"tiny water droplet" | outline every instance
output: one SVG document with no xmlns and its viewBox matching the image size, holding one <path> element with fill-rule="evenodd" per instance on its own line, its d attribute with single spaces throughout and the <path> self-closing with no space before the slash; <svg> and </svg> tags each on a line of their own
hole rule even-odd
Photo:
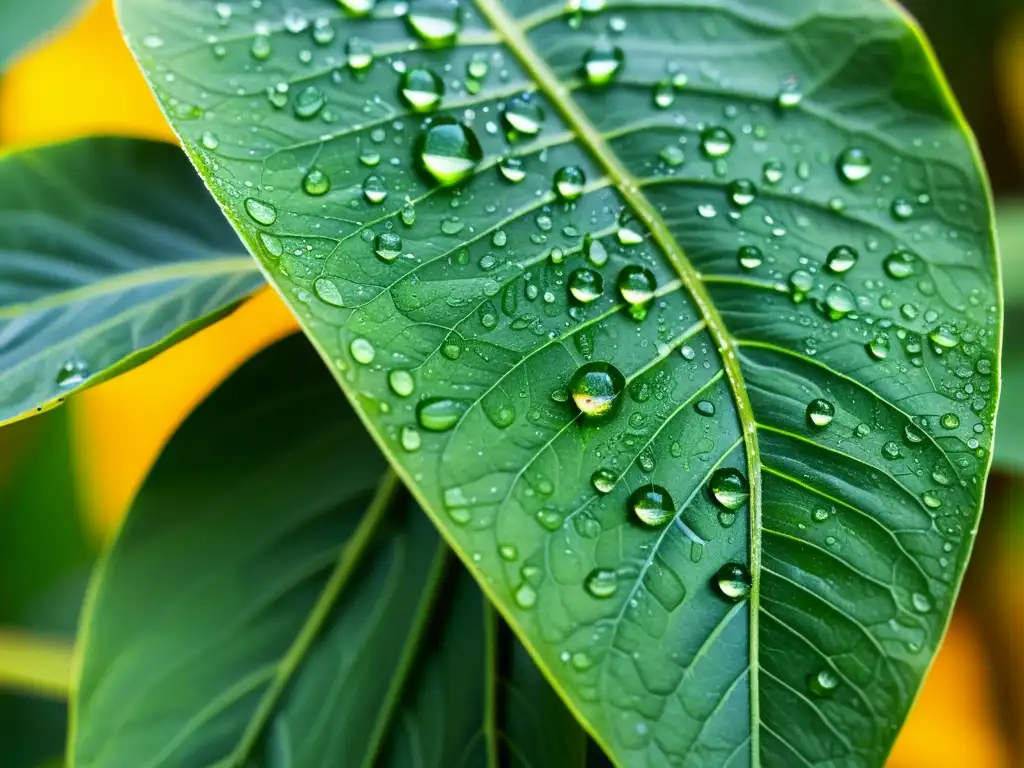
<svg viewBox="0 0 1024 768">
<path fill-rule="evenodd" d="M 918 257 L 911 252 L 904 249 L 897 249 L 890 253 L 885 259 L 883 263 L 886 273 L 892 278 L 898 280 L 906 279 L 915 275 L 918 270 Z"/>
<path fill-rule="evenodd" d="M 537 603 L 537 594 L 535 589 L 529 584 L 524 582 L 516 590 L 514 594 L 514 598 L 518 606 L 524 609 L 530 609 Z"/>
<path fill-rule="evenodd" d="M 377 235 L 374 241 L 374 252 L 377 257 L 386 262 L 390 262 L 397 258 L 401 253 L 403 245 L 402 239 L 398 234 L 391 232 L 384 232 Z"/>
<path fill-rule="evenodd" d="M 743 269 L 750 270 L 754 269 L 762 265 L 764 258 L 763 253 L 760 248 L 752 245 L 743 245 L 738 252 L 738 260 L 740 265 Z"/>
<path fill-rule="evenodd" d="M 890 337 L 884 332 L 879 332 L 866 344 L 866 348 L 871 357 L 877 360 L 883 360 L 888 357 L 890 350 Z"/>
<path fill-rule="evenodd" d="M 638 265 L 628 265 L 620 271 L 617 281 L 618 290 L 623 299 L 629 304 L 634 318 L 641 321 L 646 314 L 646 305 L 654 298 L 657 287 L 657 281 L 653 274 L 647 269 Z"/>
<path fill-rule="evenodd" d="M 609 256 L 607 250 L 599 240 L 587 235 L 584 244 L 584 248 L 587 260 L 596 267 L 602 267 L 607 263 Z"/>
<path fill-rule="evenodd" d="M 326 104 L 326 97 L 321 89 L 315 86 L 307 86 L 294 97 L 293 108 L 295 114 L 299 119 L 308 120 L 312 119 L 323 109 Z"/>
<path fill-rule="evenodd" d="M 528 96 L 516 97 L 508 101 L 502 113 L 502 118 L 507 129 L 513 138 L 518 134 L 533 136 L 539 134 L 545 119 L 545 114 L 542 107 Z"/>
<path fill-rule="evenodd" d="M 823 669 L 809 677 L 808 682 L 809 689 L 813 695 L 819 698 L 824 698 L 833 695 L 839 684 L 839 679 L 830 669 Z"/>
<path fill-rule="evenodd" d="M 499 164 L 499 171 L 504 178 L 513 183 L 518 183 L 524 180 L 526 176 L 525 165 L 524 161 L 519 157 L 509 156 L 502 159 Z"/>
<path fill-rule="evenodd" d="M 370 175 L 363 181 L 362 188 L 362 193 L 365 200 L 373 205 L 379 205 L 386 201 L 388 196 L 388 192 L 385 179 L 381 176 L 377 175 Z"/>
<path fill-rule="evenodd" d="M 352 37 L 345 44 L 346 61 L 350 69 L 355 72 L 361 72 L 366 70 L 373 64 L 374 58 L 374 54 L 372 45 L 369 41 L 356 37 Z"/>
<path fill-rule="evenodd" d="M 408 371 L 400 369 L 396 369 L 389 372 L 388 379 L 389 386 L 393 393 L 398 396 L 403 398 L 411 396 L 414 392 L 415 386 L 414 380 L 412 374 Z"/>
<path fill-rule="evenodd" d="M 695 403 L 694 408 L 697 413 L 703 416 L 709 417 L 714 416 L 716 411 L 713 402 L 706 400 L 701 400 Z"/>
<path fill-rule="evenodd" d="M 841 284 L 835 284 L 828 289 L 825 295 L 824 304 L 828 318 L 833 321 L 842 319 L 856 309 L 856 298 L 852 291 L 845 285 Z"/>
<path fill-rule="evenodd" d="M 69 360 L 62 365 L 58 371 L 55 378 L 55 383 L 59 389 L 67 391 L 74 388 L 86 382 L 91 374 L 88 364 L 82 360 Z"/>
<path fill-rule="evenodd" d="M 857 147 L 851 147 L 841 153 L 837 161 L 837 170 L 844 181 L 851 184 L 861 182 L 869 176 L 872 170 L 872 161 L 864 149 Z"/>
<path fill-rule="evenodd" d="M 941 416 L 940 421 L 941 426 L 946 429 L 951 430 L 957 429 L 960 425 L 960 419 L 958 415 L 954 413 L 947 413 Z"/>
<path fill-rule="evenodd" d="M 729 186 L 729 197 L 734 204 L 739 207 L 746 207 L 753 203 L 756 197 L 756 188 L 752 181 L 741 179 L 732 182 Z"/>
<path fill-rule="evenodd" d="M 406 425 L 401 428 L 399 437 L 402 448 L 407 452 L 411 453 L 419 450 L 422 444 L 422 438 L 418 430 L 411 426 Z"/>
</svg>

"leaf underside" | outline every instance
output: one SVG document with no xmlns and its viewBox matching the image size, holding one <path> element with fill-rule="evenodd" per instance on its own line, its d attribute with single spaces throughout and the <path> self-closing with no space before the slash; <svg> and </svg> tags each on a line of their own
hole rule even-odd
<svg viewBox="0 0 1024 768">
<path fill-rule="evenodd" d="M 259 354 L 211 396 L 175 435 L 143 488 L 94 581 L 80 633 L 82 664 L 74 695 L 70 763 L 81 768 L 325 765 L 437 768 L 498 768 L 493 756 L 506 753 L 509 766 L 582 768 L 586 737 L 518 644 L 514 645 L 468 573 L 453 560 L 425 516 L 398 492 L 394 476 L 374 489 L 385 463 L 306 340 L 295 336 Z M 295 419 L 294 396 L 318 402 L 324 411 L 317 420 Z"/>
<path fill-rule="evenodd" d="M 400 473 L 592 735 L 619 766 L 882 765 L 942 635 L 974 537 L 992 440 L 1001 316 L 987 191 L 972 145 L 918 35 L 895 8 L 878 0 L 674 0 L 583 3 L 583 13 L 530 1 L 380 3 L 363 18 L 328 0 L 230 4 L 230 14 L 199 1 L 120 0 L 121 16 L 133 48 L 191 158 Z M 433 182 L 423 141 L 447 117 L 461 122 L 482 147 L 471 176 L 452 189 Z M 626 379 L 611 416 L 582 416 L 569 391 L 573 372 L 592 361 L 608 362 Z M 403 71 L 429 67 L 445 85 L 437 113 L 414 114 L 398 91 Z M 668 525 L 641 524 L 628 499 L 655 484 L 675 501 Z M 648 269 L 658 287 L 647 307 L 616 285 L 636 265 Z M 715 574 L 733 568 L 751 573 L 749 600 L 726 601 Z M 598 273 L 605 290 L 585 304 L 567 290 L 579 268 Z M 708 490 L 729 471 L 750 500 L 733 511 Z M 461 13 L 455 41 L 437 40 Z"/>
<path fill-rule="evenodd" d="M 95 138 L 12 153 L 0 158 L 0 423 L 53 406 L 71 393 L 127 370 L 223 315 L 264 283 L 235 236 L 206 195 L 179 149 L 168 144 L 120 138 Z"/>
</svg>

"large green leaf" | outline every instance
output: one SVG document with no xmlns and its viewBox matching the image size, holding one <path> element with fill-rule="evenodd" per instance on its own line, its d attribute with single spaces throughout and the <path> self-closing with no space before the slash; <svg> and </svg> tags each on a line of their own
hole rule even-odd
<svg viewBox="0 0 1024 768">
<path fill-rule="evenodd" d="M 17 152 L 0 157 L 0 423 L 54 405 L 70 393 L 124 371 L 221 316 L 263 283 L 260 274 L 215 206 L 210 203 L 181 152 L 171 145 L 131 139 L 97 138 Z"/>
<path fill-rule="evenodd" d="M 83 3 L 79 0 L 38 0 L 32 3 L 25 3 L 18 0 L 0 0 L 0 72 L 20 52 L 40 37 L 49 32 L 67 19 Z"/>
<path fill-rule="evenodd" d="M 76 722 L 69 749 L 72 764 L 81 768 L 235 765 L 376 765 L 431 768 L 495 766 L 503 733 L 534 768 L 583 767 L 584 734 L 520 649 L 518 662 L 505 661 L 496 618 L 470 577 L 449 556 L 426 516 L 396 495 L 399 485 L 391 472 L 374 488 L 386 465 L 305 338 L 295 337 L 269 349 L 245 366 L 199 408 L 172 440 L 145 485 L 95 580 L 81 630 L 82 666 L 73 701 Z M 321 409 L 316 419 L 296 419 L 295 396 Z"/>
<path fill-rule="evenodd" d="M 535 0 L 414 0 L 410 3 L 310 0 L 239 2 L 220 14 L 200 0 L 119 0 L 122 22 L 150 82 L 194 162 L 401 474 L 593 735 L 619 765 L 881 765 L 938 646 L 971 548 L 992 444 L 1001 317 L 988 196 L 975 149 L 918 33 L 893 5 L 877 0 L 659 0 L 543 4 Z M 591 374 L 618 396 L 604 419 L 573 377 L 589 363 L 608 363 L 620 373 Z"/>
<path fill-rule="evenodd" d="M 1005 279 L 1005 298 L 1008 308 L 1012 309 L 1017 306 L 1024 305 L 1024 202 L 1015 200 L 1008 202 L 1003 202 L 1000 206 L 998 214 L 999 234 L 999 244 Z"/>
</svg>

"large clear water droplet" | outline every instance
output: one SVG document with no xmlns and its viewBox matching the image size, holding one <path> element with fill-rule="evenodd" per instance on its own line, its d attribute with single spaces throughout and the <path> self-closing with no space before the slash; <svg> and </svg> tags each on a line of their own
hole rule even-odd
<svg viewBox="0 0 1024 768">
<path fill-rule="evenodd" d="M 569 387 L 573 401 L 582 413 L 589 417 L 600 417 L 609 415 L 613 410 L 619 397 L 625 386 L 625 378 L 615 366 L 605 361 L 595 361 L 583 365 L 572 376 Z"/>
<path fill-rule="evenodd" d="M 369 175 L 364 181 L 362 185 L 362 191 L 364 199 L 368 202 L 374 205 L 380 205 L 388 198 L 388 191 L 385 180 L 382 176 L 376 175 Z"/>
<path fill-rule="evenodd" d="M 806 416 L 809 423 L 816 428 L 823 428 L 828 426 L 832 421 L 835 415 L 835 409 L 832 403 L 824 399 L 818 398 L 811 401 L 806 408 Z"/>
<path fill-rule="evenodd" d="M 421 427 L 433 432 L 442 432 L 452 429 L 468 409 L 470 404 L 465 401 L 442 397 L 435 397 L 422 400 L 417 406 L 417 419 Z"/>
<path fill-rule="evenodd" d="M 483 152 L 475 133 L 469 128 L 451 118 L 441 118 L 434 121 L 418 138 L 416 144 L 416 158 L 424 170 L 436 181 L 444 186 L 452 186 L 467 179 L 482 159 Z"/>
<path fill-rule="evenodd" d="M 600 39 L 595 44 L 584 56 L 583 65 L 583 73 L 588 83 L 592 86 L 603 86 L 608 84 L 613 80 L 620 70 L 625 59 L 623 51 L 620 47 L 613 45 L 605 39 Z"/>
<path fill-rule="evenodd" d="M 617 281 L 617 286 L 620 294 L 630 307 L 635 319 L 642 320 L 646 315 L 646 307 L 656 294 L 657 282 L 653 274 L 647 269 L 638 265 L 628 265 L 620 271 Z"/>
<path fill-rule="evenodd" d="M 300 119 L 307 120 L 314 118 L 323 108 L 326 104 L 326 97 L 322 90 L 315 86 L 307 86 L 295 96 L 293 104 L 294 115 Z"/>
<path fill-rule="evenodd" d="M 741 602 L 749 597 L 751 588 L 751 574 L 746 566 L 736 563 L 727 563 L 718 570 L 713 579 L 713 585 L 721 596 L 732 602 Z"/>
<path fill-rule="evenodd" d="M 522 181 L 526 178 L 526 174 L 524 161 L 519 157 L 509 156 L 502 159 L 499 164 L 499 171 L 504 178 L 513 183 L 518 183 Z"/>
<path fill-rule="evenodd" d="M 834 274 L 842 274 L 853 268 L 857 263 L 859 256 L 858 252 L 852 247 L 844 245 L 839 245 L 832 249 L 826 258 L 825 267 Z"/>
<path fill-rule="evenodd" d="M 828 318 L 831 320 L 837 320 L 841 319 L 856 309 L 856 298 L 852 291 L 846 286 L 842 284 L 835 284 L 829 288 L 825 295 L 824 304 Z"/>
<path fill-rule="evenodd" d="M 826 698 L 833 695 L 839 684 L 839 678 L 831 669 L 822 669 L 808 678 L 808 687 L 813 696 L 820 698 Z"/>
<path fill-rule="evenodd" d="M 265 226 L 269 226 L 275 223 L 277 216 L 277 211 L 272 205 L 256 198 L 247 198 L 244 203 L 245 210 L 254 221 Z"/>
<path fill-rule="evenodd" d="M 896 249 L 887 256 L 883 263 L 884 268 L 888 276 L 897 280 L 901 280 L 909 278 L 917 274 L 919 266 L 919 261 L 917 256 L 913 253 L 904 249 Z"/>
<path fill-rule="evenodd" d="M 864 149 L 857 147 L 851 147 L 841 153 L 837 161 L 837 169 L 841 178 L 846 182 L 851 184 L 861 182 L 869 176 L 872 170 L 872 161 Z"/>
<path fill-rule="evenodd" d="M 732 467 L 723 467 L 715 470 L 710 479 L 708 487 L 713 500 L 726 510 L 734 511 L 746 504 L 749 498 L 749 486 L 746 478 L 740 470 Z"/>
<path fill-rule="evenodd" d="M 639 487 L 629 498 L 628 503 L 629 508 L 643 524 L 653 527 L 662 527 L 674 518 L 676 509 L 674 502 L 667 490 L 661 486 L 652 484 Z"/>
<path fill-rule="evenodd" d="M 404 398 L 412 395 L 415 388 L 415 383 L 412 374 L 408 371 L 400 369 L 396 369 L 389 372 L 388 377 L 388 381 L 389 387 L 394 394 Z"/>
<path fill-rule="evenodd" d="M 606 599 L 612 597 L 616 592 L 618 588 L 618 577 L 614 570 L 607 568 L 596 568 L 589 573 L 585 580 L 585 588 L 589 594 L 598 599 Z"/>
<path fill-rule="evenodd" d="M 397 233 L 389 232 L 384 232 L 377 235 L 374 241 L 374 252 L 377 257 L 386 262 L 390 262 L 397 258 L 401 253 L 403 245 L 402 239 Z"/>
<path fill-rule="evenodd" d="M 438 106 L 444 94 L 444 82 L 435 72 L 426 68 L 418 67 L 409 69 L 401 75 L 399 86 L 399 92 L 404 102 L 413 110 L 421 113 L 430 112 Z"/>
<path fill-rule="evenodd" d="M 460 4 L 454 0 L 411 0 L 409 10 L 405 17 L 409 28 L 430 47 L 441 47 L 453 44 L 462 28 L 463 18 L 463 10 Z"/>
<path fill-rule="evenodd" d="M 591 479 L 592 485 L 599 494 L 607 494 L 614 490 L 617 480 L 615 473 L 608 469 L 604 468 L 600 468 L 592 474 Z"/>
<path fill-rule="evenodd" d="M 545 118 L 544 110 L 536 101 L 528 96 L 512 98 L 507 103 L 502 113 L 502 117 L 511 139 L 519 135 L 534 136 L 540 132 Z"/>
<path fill-rule="evenodd" d="M 375 357 L 376 351 L 372 343 L 368 340 L 364 338 L 355 338 L 350 342 L 349 349 L 352 356 L 355 361 L 363 365 L 367 365 L 373 362 Z"/>
<path fill-rule="evenodd" d="M 701 136 L 701 148 L 706 157 L 714 159 L 724 157 L 730 153 L 734 145 L 735 141 L 733 135 L 726 129 L 721 127 L 714 126 L 703 129 Z"/>
<path fill-rule="evenodd" d="M 89 366 L 85 361 L 76 359 L 65 362 L 58 371 L 55 378 L 55 383 L 59 389 L 66 391 L 74 388 L 86 382 L 91 374 Z"/>
<path fill-rule="evenodd" d="M 577 200 L 583 193 L 585 182 L 585 176 L 583 170 L 577 166 L 565 166 L 556 171 L 553 181 L 553 189 L 562 200 L 569 202 Z"/>
<path fill-rule="evenodd" d="M 315 168 L 311 168 L 305 175 L 303 179 L 303 189 L 309 196 L 321 196 L 327 193 L 330 189 L 330 179 L 322 170 Z"/>
<path fill-rule="evenodd" d="M 763 253 L 760 248 L 752 245 L 745 245 L 740 248 L 738 252 L 738 260 L 740 265 L 743 269 L 750 270 L 754 269 L 762 265 L 764 258 Z"/>
<path fill-rule="evenodd" d="M 592 302 L 601 297 L 604 291 L 604 280 L 602 275 L 594 269 L 585 267 L 574 270 L 569 276 L 568 285 L 571 295 L 579 302 L 585 304 Z"/>
<path fill-rule="evenodd" d="M 741 179 L 732 182 L 729 186 L 729 196 L 734 205 L 741 207 L 746 207 L 753 203 L 756 197 L 756 188 L 752 181 Z"/>
</svg>

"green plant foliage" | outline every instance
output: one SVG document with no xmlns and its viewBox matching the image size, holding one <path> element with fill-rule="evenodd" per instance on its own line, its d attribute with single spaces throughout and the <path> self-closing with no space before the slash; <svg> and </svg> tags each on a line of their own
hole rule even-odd
<svg viewBox="0 0 1024 768">
<path fill-rule="evenodd" d="M 17 0 L 0 0 L 0 71 L 31 43 L 56 27 L 73 14 L 83 3 L 78 0 L 40 0 L 30 3 L 21 2 Z"/>
<path fill-rule="evenodd" d="M 221 765 L 467 766 L 497 765 L 492 756 L 509 751 L 536 768 L 582 766 L 586 745 L 584 734 L 521 650 L 501 643 L 497 618 L 468 574 L 452 559 L 426 517 L 403 497 L 392 472 L 375 488 L 387 466 L 306 340 L 295 336 L 257 356 L 208 399 L 174 437 L 146 483 L 97 576 L 81 629 L 82 667 L 72 704 L 76 720 L 69 749 L 72 764 L 80 768 Z M 316 420 L 295 419 L 295 396 L 321 407 Z"/>
<path fill-rule="evenodd" d="M 121 21 L 159 100 L 214 195 L 286 299 L 398 471 L 592 734 L 618 765 L 881 766 L 939 642 L 970 551 L 992 445 L 1001 315 L 988 196 L 974 147 L 915 27 L 882 0 L 781 0 L 531 3 L 453 0 L 227 3 L 120 0 Z"/>
<path fill-rule="evenodd" d="M 215 320 L 262 284 L 261 276 L 203 190 L 180 151 L 171 145 L 130 139 L 94 138 L 0 156 L 0 423 L 49 407 L 73 392 L 120 373 Z"/>
<path fill-rule="evenodd" d="M 1004 269 L 1004 288 L 1007 307 L 1011 309 L 1019 306 L 1024 308 L 1024 202 L 1013 201 L 1001 205 L 998 216 L 999 232 L 999 246 Z"/>
</svg>

